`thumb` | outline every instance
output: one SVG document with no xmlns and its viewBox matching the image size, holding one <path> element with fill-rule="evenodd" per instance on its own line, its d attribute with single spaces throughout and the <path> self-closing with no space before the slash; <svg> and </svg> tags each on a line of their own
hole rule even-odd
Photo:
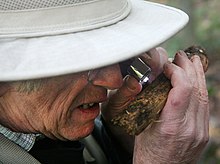
<svg viewBox="0 0 220 164">
<path fill-rule="evenodd" d="M 123 111 L 136 96 L 140 91 L 141 91 L 142 87 L 135 78 L 132 77 L 128 75 L 124 80 L 122 87 L 115 92 L 111 92 L 110 91 L 109 96 L 110 94 L 108 102 L 102 104 L 102 113 L 104 117 L 108 120 L 111 119 L 119 113 Z M 107 117 L 109 118 L 106 118 Z"/>
</svg>

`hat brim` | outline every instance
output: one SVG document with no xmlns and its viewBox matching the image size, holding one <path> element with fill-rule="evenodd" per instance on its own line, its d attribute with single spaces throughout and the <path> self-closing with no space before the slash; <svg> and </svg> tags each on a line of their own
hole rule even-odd
<svg viewBox="0 0 220 164">
<path fill-rule="evenodd" d="M 174 35 L 184 27 L 187 23 L 189 18 L 185 13 L 178 9 L 150 2 L 139 0 L 132 0 L 132 10 L 128 17 L 117 23 L 112 25 L 88 31 L 54 36 L 49 36 L 33 38 L 5 39 L 0 40 L 0 55 L 1 61 L 0 74 L 0 81 L 8 81 L 23 80 L 41 78 L 61 75 L 89 70 L 113 64 L 130 58 L 138 55 L 162 43 Z"/>
</svg>

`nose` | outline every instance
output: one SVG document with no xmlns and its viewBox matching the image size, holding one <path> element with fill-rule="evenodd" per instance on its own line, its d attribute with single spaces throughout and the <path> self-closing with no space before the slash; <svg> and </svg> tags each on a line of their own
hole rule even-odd
<svg viewBox="0 0 220 164">
<path fill-rule="evenodd" d="M 114 65 L 104 67 L 90 71 L 88 75 L 88 81 L 89 81 L 94 85 L 104 87 L 111 90 L 120 88 L 122 86 L 123 82 L 122 76 L 119 65 L 118 64 L 114 64 Z"/>
</svg>

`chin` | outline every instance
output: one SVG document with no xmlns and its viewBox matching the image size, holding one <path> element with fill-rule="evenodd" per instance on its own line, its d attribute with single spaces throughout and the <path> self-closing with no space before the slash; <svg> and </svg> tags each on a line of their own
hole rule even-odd
<svg viewBox="0 0 220 164">
<path fill-rule="evenodd" d="M 84 129 L 81 131 L 81 134 L 79 138 L 80 139 L 84 138 L 91 134 L 94 128 L 94 124 L 92 127 Z"/>
<path fill-rule="evenodd" d="M 79 128 L 76 128 L 79 130 L 73 130 L 71 133 L 71 130 L 68 130 L 66 134 L 65 131 L 63 135 L 67 140 L 70 140 L 75 141 L 86 137 L 91 134 L 94 128 L 94 123 L 90 124 L 88 124 L 83 126 Z"/>
</svg>

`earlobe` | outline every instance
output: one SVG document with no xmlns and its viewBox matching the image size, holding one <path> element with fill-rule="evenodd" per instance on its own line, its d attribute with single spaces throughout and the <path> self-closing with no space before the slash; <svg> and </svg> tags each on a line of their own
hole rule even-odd
<svg viewBox="0 0 220 164">
<path fill-rule="evenodd" d="M 3 96 L 9 89 L 9 84 L 5 82 L 0 82 L 0 96 Z"/>
</svg>

